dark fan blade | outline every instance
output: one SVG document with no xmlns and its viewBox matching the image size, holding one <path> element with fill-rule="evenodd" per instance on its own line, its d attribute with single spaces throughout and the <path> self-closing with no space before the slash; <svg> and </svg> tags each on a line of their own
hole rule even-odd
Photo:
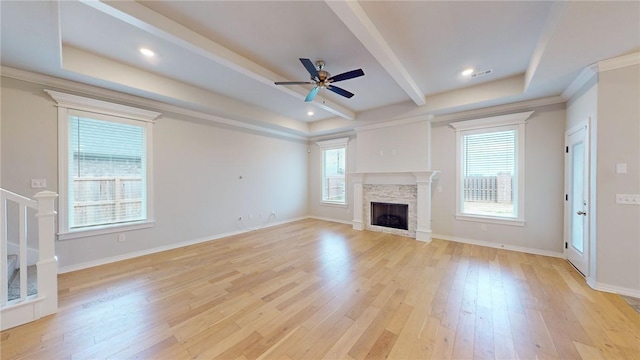
<svg viewBox="0 0 640 360">
<path fill-rule="evenodd" d="M 309 82 L 275 82 L 275 85 L 296 85 L 311 84 L 315 84 L 315 82 L 307 81 Z"/>
<path fill-rule="evenodd" d="M 364 74 L 363 70 L 361 69 L 356 69 L 358 70 L 354 70 L 340 74 L 336 75 L 332 77 L 327 80 L 329 82 L 336 82 L 351 79 L 357 77 L 363 76 Z"/>
<path fill-rule="evenodd" d="M 314 80 L 315 79 L 319 79 L 319 76 L 316 68 L 312 61 L 309 59 L 303 58 L 298 59 L 300 60 L 303 65 L 307 70 Z"/>
<path fill-rule="evenodd" d="M 335 93 L 345 97 L 348 98 L 350 98 L 354 96 L 354 94 L 348 91 L 336 86 L 331 85 L 327 87 L 327 89 Z"/>
<path fill-rule="evenodd" d="M 305 99 L 305 102 L 309 102 L 312 101 L 318 92 L 319 91 L 319 87 L 316 86 L 311 90 Z"/>
</svg>

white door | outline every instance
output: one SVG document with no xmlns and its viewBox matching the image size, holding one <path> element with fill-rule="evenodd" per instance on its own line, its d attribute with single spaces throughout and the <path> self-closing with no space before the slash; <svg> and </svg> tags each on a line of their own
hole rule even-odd
<svg viewBox="0 0 640 360">
<path fill-rule="evenodd" d="M 583 275 L 588 276 L 589 242 L 589 216 L 588 212 L 589 190 L 589 165 L 588 124 L 583 124 L 568 131 L 566 135 L 565 187 L 566 187 L 565 211 L 566 225 L 565 254 L 567 258 Z"/>
</svg>

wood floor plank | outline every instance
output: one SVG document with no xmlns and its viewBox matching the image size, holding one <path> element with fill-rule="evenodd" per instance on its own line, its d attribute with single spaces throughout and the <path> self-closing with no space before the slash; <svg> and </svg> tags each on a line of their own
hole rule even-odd
<svg viewBox="0 0 640 360">
<path fill-rule="evenodd" d="M 397 235 L 353 230 L 350 225 L 307 219 L 106 265 L 59 275 L 59 313 L 0 333 L 0 357 L 4 359 L 85 359 L 92 358 L 139 359 L 339 359 L 389 358 L 394 359 L 518 359 L 640 359 L 640 316 L 619 296 L 592 290 L 566 260 L 434 239 L 430 244 Z"/>
</svg>

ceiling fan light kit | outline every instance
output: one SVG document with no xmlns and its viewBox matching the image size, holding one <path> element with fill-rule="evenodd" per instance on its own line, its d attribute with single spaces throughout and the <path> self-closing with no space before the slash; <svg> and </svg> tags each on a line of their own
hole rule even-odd
<svg viewBox="0 0 640 360">
<path fill-rule="evenodd" d="M 333 83 L 359 77 L 365 75 L 362 69 L 353 70 L 331 77 L 331 74 L 324 69 L 325 65 L 324 61 L 320 60 L 316 62 L 315 67 L 311 59 L 301 58 L 299 59 L 311 76 L 310 81 L 280 82 L 275 82 L 275 85 L 301 85 L 308 84 L 315 85 L 313 89 L 312 88 L 305 99 L 305 102 L 309 102 L 313 100 L 320 89 L 326 89 L 344 97 L 349 98 L 353 97 L 354 94 L 342 88 L 332 85 Z"/>
</svg>

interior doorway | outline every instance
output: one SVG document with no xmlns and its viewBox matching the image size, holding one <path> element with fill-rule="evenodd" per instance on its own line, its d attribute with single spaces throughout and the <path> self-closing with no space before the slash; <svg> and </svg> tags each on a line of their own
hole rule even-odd
<svg viewBox="0 0 640 360">
<path fill-rule="evenodd" d="M 589 125 L 587 121 L 566 132 L 565 151 L 565 249 L 566 259 L 585 276 L 589 276 L 588 272 L 589 266 L 589 196 L 590 192 L 589 183 L 589 161 L 590 157 L 589 136 Z"/>
</svg>

